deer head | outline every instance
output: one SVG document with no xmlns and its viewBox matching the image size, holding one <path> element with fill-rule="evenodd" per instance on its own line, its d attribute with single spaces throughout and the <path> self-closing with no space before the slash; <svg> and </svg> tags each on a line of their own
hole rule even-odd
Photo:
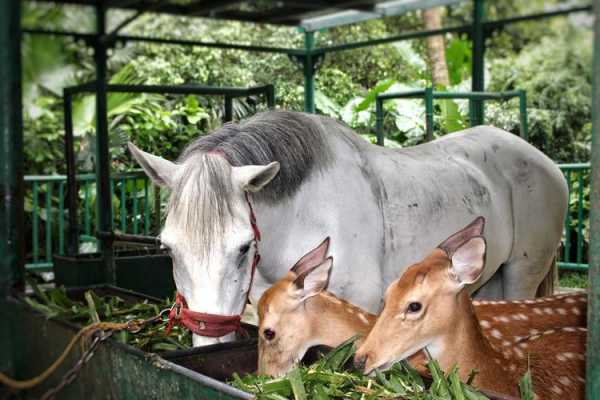
<svg viewBox="0 0 600 400">
<path fill-rule="evenodd" d="M 317 339 L 312 325 L 308 323 L 306 305 L 307 301 L 325 289 L 333 259 L 326 256 L 329 245 L 329 237 L 320 244 L 301 258 L 291 269 L 286 276 L 277 282 L 262 295 L 258 304 L 259 326 L 259 373 L 273 375 L 278 375 L 286 372 L 303 356 L 307 349 L 313 345 L 313 338 Z"/>
<path fill-rule="evenodd" d="M 408 357 L 426 347 L 436 359 L 441 354 L 444 344 L 442 338 L 449 332 L 465 330 L 460 321 L 452 317 L 457 314 L 457 308 L 472 307 L 467 292 L 462 288 L 478 280 L 484 268 L 486 243 L 483 237 L 484 219 L 479 217 L 465 228 L 448 238 L 421 262 L 413 265 L 405 271 L 401 278 L 390 285 L 385 294 L 385 306 L 375 325 L 355 355 L 355 365 L 368 373 L 378 368 L 385 368 L 397 361 Z M 473 321 L 469 322 L 478 325 L 473 313 Z"/>
</svg>

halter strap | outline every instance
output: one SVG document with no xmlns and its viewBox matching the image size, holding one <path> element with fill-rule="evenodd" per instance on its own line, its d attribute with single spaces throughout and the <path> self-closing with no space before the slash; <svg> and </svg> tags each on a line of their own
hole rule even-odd
<svg viewBox="0 0 600 400">
<path fill-rule="evenodd" d="M 169 313 L 168 323 L 164 335 L 168 335 L 175 324 L 181 325 L 188 329 L 196 335 L 208 337 L 221 337 L 233 332 L 237 332 L 243 335 L 247 335 L 246 331 L 241 327 L 241 315 L 222 315 L 197 312 L 190 310 L 184 297 L 177 291 L 175 302 Z M 258 243 L 261 239 L 261 235 L 256 222 L 256 217 L 252 205 L 250 201 L 248 192 L 245 192 L 245 198 L 250 210 L 250 222 L 253 232 L 256 250 L 254 256 L 251 268 L 251 274 L 250 283 L 246 295 L 243 312 L 249 299 L 250 290 L 252 286 L 256 268 L 260 260 L 260 255 L 258 251 Z"/>
</svg>

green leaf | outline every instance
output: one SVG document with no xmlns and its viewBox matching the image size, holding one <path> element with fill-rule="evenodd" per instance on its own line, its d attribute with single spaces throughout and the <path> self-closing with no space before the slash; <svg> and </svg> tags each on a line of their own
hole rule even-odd
<svg viewBox="0 0 600 400">
<path fill-rule="evenodd" d="M 521 398 L 523 400 L 534 400 L 535 396 L 532 383 L 531 372 L 529 368 L 522 378 L 519 383 L 519 387 Z"/>
<path fill-rule="evenodd" d="M 355 106 L 354 111 L 359 112 L 363 111 L 367 109 L 375 102 L 377 95 L 386 91 L 397 81 L 393 79 L 387 79 L 377 84 L 374 88 L 369 91 L 367 95 L 359 104 Z"/>
<path fill-rule="evenodd" d="M 306 392 L 302 378 L 302 376 L 299 368 L 296 367 L 292 370 L 286 375 L 291 385 L 295 400 L 306 400 L 307 398 Z"/>
<path fill-rule="evenodd" d="M 355 341 L 361 336 L 359 335 L 355 335 L 344 342 L 334 349 L 329 352 L 321 361 L 322 367 L 336 371 L 340 369 L 354 354 L 356 350 L 354 346 Z"/>
</svg>

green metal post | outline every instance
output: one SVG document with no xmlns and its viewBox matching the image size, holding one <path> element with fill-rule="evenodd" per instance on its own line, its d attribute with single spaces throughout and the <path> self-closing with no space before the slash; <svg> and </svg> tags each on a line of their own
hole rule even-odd
<svg viewBox="0 0 600 400">
<path fill-rule="evenodd" d="M 593 73 L 594 81 L 592 99 L 593 106 L 592 111 L 592 162 L 590 204 L 590 263 L 588 275 L 589 281 L 588 326 L 587 345 L 587 354 L 586 399 L 591 400 L 600 400 L 600 394 L 600 136 L 600 82 L 598 76 L 600 72 L 600 0 L 594 0 L 595 23 L 594 28 L 594 58 Z"/>
<path fill-rule="evenodd" d="M 519 99 L 520 121 L 520 135 L 525 141 L 529 141 L 528 130 L 528 124 L 527 103 L 526 90 L 519 90 Z"/>
<path fill-rule="evenodd" d="M 433 140 L 434 119 L 433 99 L 434 101 L 433 88 L 429 87 L 425 89 L 425 102 L 426 124 L 426 142 Z"/>
<path fill-rule="evenodd" d="M 17 335 L 13 334 L 13 320 L 10 307 L 6 302 L 6 297 L 13 286 L 22 280 L 25 260 L 23 154 L 21 83 L 21 64 L 20 45 L 21 41 L 20 22 L 20 12 L 21 2 L 13 1 L 1 1 L 0 6 L 0 65 L 0 198 L 0 267 L 0 325 L 0 371 L 13 375 L 17 362 L 16 357 Z"/>
<path fill-rule="evenodd" d="M 472 41 L 472 92 L 480 92 L 484 91 L 484 65 L 485 43 L 485 34 L 483 26 L 485 15 L 485 8 L 484 0 L 474 0 L 473 24 Z M 483 100 L 476 99 L 470 101 L 471 121 L 472 126 L 484 124 L 484 105 Z"/>
<path fill-rule="evenodd" d="M 104 40 L 106 31 L 106 17 L 105 2 L 98 0 L 96 7 L 96 22 L 97 32 L 94 55 L 94 59 L 96 66 L 96 178 L 97 199 L 96 201 L 98 218 L 97 223 L 97 230 L 105 232 L 112 232 L 112 226 L 110 180 L 110 160 L 107 113 L 107 45 Z M 112 250 L 112 239 L 100 239 L 100 247 L 104 262 L 105 283 L 116 284 L 116 274 Z"/>
<path fill-rule="evenodd" d="M 304 77 L 304 108 L 305 112 L 314 113 L 315 109 L 314 94 L 315 96 L 315 81 L 314 77 L 315 73 L 314 62 L 312 51 L 314 48 L 314 32 L 305 32 L 305 47 L 306 53 L 304 57 L 303 69 Z"/>
<path fill-rule="evenodd" d="M 377 145 L 384 146 L 385 141 L 384 140 L 384 134 L 383 127 L 384 117 L 383 100 L 378 97 L 376 99 L 376 129 Z"/>
<path fill-rule="evenodd" d="M 228 95 L 225 95 L 224 100 L 224 111 L 223 122 L 231 122 L 233 119 L 233 97 Z"/>
</svg>

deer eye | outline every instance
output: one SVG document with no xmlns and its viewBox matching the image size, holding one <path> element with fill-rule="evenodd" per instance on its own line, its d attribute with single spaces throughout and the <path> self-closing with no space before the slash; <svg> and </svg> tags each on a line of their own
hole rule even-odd
<svg viewBox="0 0 600 400">
<path fill-rule="evenodd" d="M 418 302 L 412 302 L 408 304 L 407 311 L 410 313 L 416 313 L 422 309 L 422 304 Z"/>
<path fill-rule="evenodd" d="M 266 329 L 264 329 L 263 333 L 266 340 L 270 341 L 274 339 L 276 335 L 274 331 L 268 328 Z"/>
</svg>

